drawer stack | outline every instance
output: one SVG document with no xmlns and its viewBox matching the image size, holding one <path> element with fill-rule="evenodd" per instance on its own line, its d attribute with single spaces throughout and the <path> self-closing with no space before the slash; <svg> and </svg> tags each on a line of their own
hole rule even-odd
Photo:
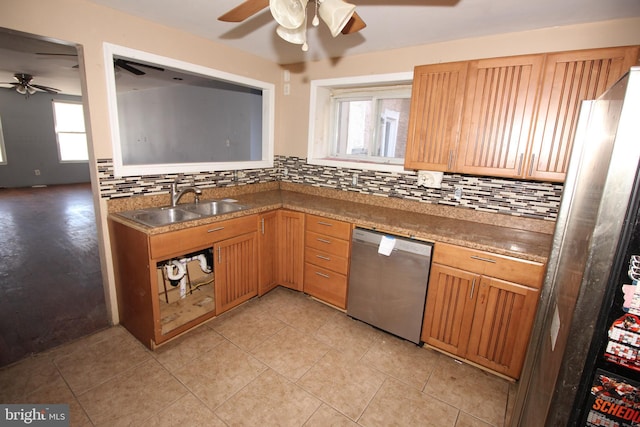
<svg viewBox="0 0 640 427">
<path fill-rule="evenodd" d="M 351 223 L 344 222 L 308 214 L 306 218 L 305 229 L 305 255 L 304 292 L 326 302 L 343 309 L 346 309 L 347 287 L 347 277 L 349 269 L 349 254 L 351 231 Z"/>
</svg>

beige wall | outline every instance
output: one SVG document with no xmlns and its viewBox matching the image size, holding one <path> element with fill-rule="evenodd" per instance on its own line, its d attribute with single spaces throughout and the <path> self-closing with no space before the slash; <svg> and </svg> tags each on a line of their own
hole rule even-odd
<svg viewBox="0 0 640 427">
<path fill-rule="evenodd" d="M 309 105 L 309 80 L 319 79 L 412 71 L 415 65 L 534 53 L 640 44 L 640 18 L 552 28 L 447 42 L 361 55 L 338 59 L 282 66 L 291 71 L 291 97 L 282 97 L 277 109 L 281 117 L 287 117 L 281 124 L 276 153 L 302 157 L 307 157 L 307 142 Z"/>
<path fill-rule="evenodd" d="M 309 92 L 309 80 L 314 79 L 411 71 L 415 65 L 467 59 L 537 52 L 635 44 L 640 44 L 640 19 L 556 28 L 435 44 L 346 58 L 280 67 L 273 63 L 201 38 L 133 17 L 81 0 L 21 0 L 18 7 L 7 0 L 0 0 L 3 4 L 0 13 L 0 27 L 65 41 L 82 46 L 85 82 L 83 89 L 85 106 L 89 115 L 92 159 L 112 157 L 102 43 L 108 42 L 277 84 L 276 101 L 275 154 L 306 157 Z M 95 162 L 92 162 L 91 172 L 96 201 L 106 295 L 114 323 L 118 321 L 109 241 L 106 226 L 106 203 L 98 198 Z M 282 96 L 282 68 L 292 70 L 291 95 Z"/>
</svg>

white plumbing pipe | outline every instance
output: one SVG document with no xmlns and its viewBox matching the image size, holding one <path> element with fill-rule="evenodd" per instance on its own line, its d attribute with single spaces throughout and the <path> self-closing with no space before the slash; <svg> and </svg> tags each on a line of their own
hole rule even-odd
<svg viewBox="0 0 640 427">
<path fill-rule="evenodd" d="M 177 280 L 182 279 L 185 275 L 186 269 L 184 264 L 177 260 L 172 260 L 171 263 L 165 264 L 165 269 L 167 276 L 170 280 Z"/>
</svg>

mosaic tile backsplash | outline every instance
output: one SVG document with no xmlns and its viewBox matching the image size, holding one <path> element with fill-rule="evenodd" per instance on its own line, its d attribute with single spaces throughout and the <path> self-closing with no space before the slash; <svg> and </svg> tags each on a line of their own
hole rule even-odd
<svg viewBox="0 0 640 427">
<path fill-rule="evenodd" d="M 432 189 L 417 186 L 417 174 L 413 172 L 394 173 L 311 165 L 303 158 L 276 155 L 273 168 L 232 171 L 204 172 L 198 173 L 115 177 L 113 173 L 113 163 L 111 159 L 101 159 L 97 161 L 101 197 L 107 199 L 168 193 L 171 183 L 177 178 L 185 182 L 192 182 L 202 188 L 223 187 L 280 181 L 386 197 L 404 199 L 510 215 L 556 221 L 563 184 L 494 178 L 444 173 L 441 189 Z M 455 191 L 458 187 L 461 191 L 461 198 L 456 200 Z M 353 174 L 357 174 L 357 184 L 353 184 Z"/>
</svg>

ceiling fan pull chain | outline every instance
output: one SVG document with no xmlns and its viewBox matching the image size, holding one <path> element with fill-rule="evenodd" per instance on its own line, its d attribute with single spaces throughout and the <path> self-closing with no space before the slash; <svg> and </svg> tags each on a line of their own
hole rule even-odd
<svg viewBox="0 0 640 427">
<path fill-rule="evenodd" d="M 319 24 L 318 11 L 318 6 L 319 0 L 315 0 L 315 13 L 314 17 L 312 21 L 312 25 L 316 28 Z"/>
</svg>

